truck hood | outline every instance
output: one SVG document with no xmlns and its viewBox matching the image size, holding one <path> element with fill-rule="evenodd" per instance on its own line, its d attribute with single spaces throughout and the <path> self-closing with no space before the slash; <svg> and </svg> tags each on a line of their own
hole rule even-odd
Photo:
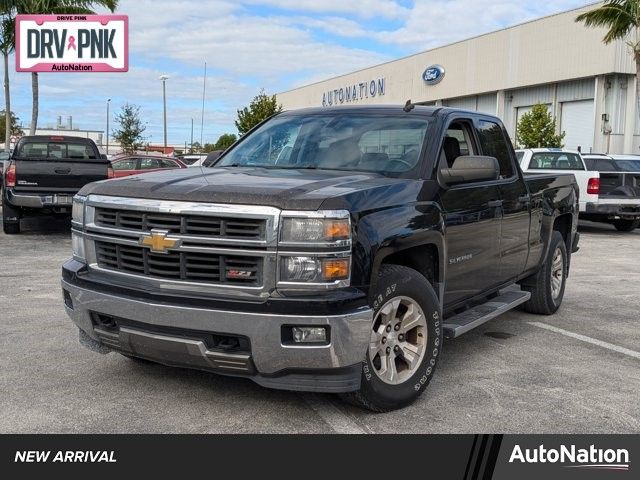
<svg viewBox="0 0 640 480">
<path fill-rule="evenodd" d="M 304 210 L 317 210 L 326 199 L 346 196 L 361 190 L 385 190 L 390 187 L 395 191 L 401 190 L 409 183 L 415 183 L 415 180 L 389 178 L 376 173 L 323 170 L 299 170 L 234 167 L 216 168 L 192 168 L 156 172 L 93 183 L 84 187 L 79 193 L 83 195 L 93 194 L 163 200 L 258 205 L 272 206 L 283 209 Z"/>
</svg>

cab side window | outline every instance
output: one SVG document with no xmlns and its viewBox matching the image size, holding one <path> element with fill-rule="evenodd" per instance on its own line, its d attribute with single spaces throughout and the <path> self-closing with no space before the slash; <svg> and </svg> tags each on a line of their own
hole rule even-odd
<svg viewBox="0 0 640 480">
<path fill-rule="evenodd" d="M 112 163 L 112 168 L 115 170 L 134 170 L 136 167 L 136 159 L 124 159 L 126 160 L 117 161 Z"/>
<path fill-rule="evenodd" d="M 451 168 L 456 159 L 461 156 L 476 155 L 477 151 L 471 132 L 470 122 L 462 121 L 454 121 L 449 126 L 445 134 L 440 155 L 440 168 Z"/>
<path fill-rule="evenodd" d="M 500 168 L 500 179 L 510 178 L 515 175 L 515 171 L 510 152 L 510 147 L 502 129 L 499 124 L 481 119 L 478 123 L 478 132 L 480 144 L 484 155 L 497 158 Z"/>
<path fill-rule="evenodd" d="M 142 158 L 140 162 L 140 167 L 139 167 L 141 170 L 156 169 L 160 168 L 160 164 L 158 160 L 154 158 Z"/>
</svg>

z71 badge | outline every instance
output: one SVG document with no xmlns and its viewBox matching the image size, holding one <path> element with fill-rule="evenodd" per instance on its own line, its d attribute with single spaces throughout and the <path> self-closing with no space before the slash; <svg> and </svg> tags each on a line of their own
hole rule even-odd
<svg viewBox="0 0 640 480">
<path fill-rule="evenodd" d="M 128 72 L 128 17 L 124 15 L 17 15 L 16 20 L 16 70 L 21 72 Z"/>
</svg>

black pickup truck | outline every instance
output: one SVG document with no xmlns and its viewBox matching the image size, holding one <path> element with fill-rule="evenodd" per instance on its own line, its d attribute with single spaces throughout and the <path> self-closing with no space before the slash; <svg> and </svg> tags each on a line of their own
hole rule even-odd
<svg viewBox="0 0 640 480">
<path fill-rule="evenodd" d="M 73 257 L 63 265 L 62 286 L 66 311 L 80 329 L 80 343 L 101 353 L 116 351 L 128 357 L 249 378 L 264 386 L 283 389 L 342 393 L 349 401 L 378 412 L 398 408 L 413 402 L 432 379 L 445 337 L 453 338 L 517 306 L 539 314 L 553 314 L 562 302 L 572 252 L 577 250 L 578 189 L 573 175 L 540 174 L 523 177 L 504 127 L 496 117 L 452 109 L 408 105 L 314 109 L 282 113 L 262 123 L 222 155 L 213 168 L 179 170 L 87 185 L 74 199 Z"/>
<path fill-rule="evenodd" d="M 113 176 L 109 161 L 101 156 L 94 142 L 87 138 L 67 136 L 26 136 L 19 140 L 10 159 L 5 162 L 2 198 L 3 229 L 6 234 L 16 234 L 20 232 L 20 218 L 31 215 L 71 215 L 72 197 L 85 185 L 94 181 L 106 179 Z"/>
</svg>

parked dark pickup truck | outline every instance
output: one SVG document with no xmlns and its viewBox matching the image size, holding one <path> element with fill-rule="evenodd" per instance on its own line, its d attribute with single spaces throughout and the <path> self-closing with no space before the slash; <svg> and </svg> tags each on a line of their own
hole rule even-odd
<svg viewBox="0 0 640 480">
<path fill-rule="evenodd" d="M 573 175 L 542 174 L 523 177 L 504 127 L 496 117 L 456 110 L 408 105 L 404 107 L 363 107 L 302 110 L 279 114 L 254 129 L 226 152 L 212 168 L 178 170 L 88 185 L 74 198 L 73 258 L 64 264 L 62 284 L 65 308 L 80 330 L 81 344 L 100 352 L 116 351 L 128 357 L 250 378 L 264 386 L 283 389 L 342 393 L 348 400 L 377 412 L 403 407 L 416 399 L 433 377 L 445 336 L 453 338 L 518 305 L 530 312 L 552 315 L 561 305 L 572 252 L 577 250 L 578 189 Z"/>
<path fill-rule="evenodd" d="M 63 136 L 28 136 L 20 139 L 9 162 L 5 162 L 4 177 L 4 187 L 2 197 L 3 229 L 6 234 L 15 234 L 20 232 L 20 218 L 31 215 L 71 215 L 72 197 L 87 183 L 112 177 L 109 161 L 101 156 L 94 142 L 87 138 Z"/>
</svg>

